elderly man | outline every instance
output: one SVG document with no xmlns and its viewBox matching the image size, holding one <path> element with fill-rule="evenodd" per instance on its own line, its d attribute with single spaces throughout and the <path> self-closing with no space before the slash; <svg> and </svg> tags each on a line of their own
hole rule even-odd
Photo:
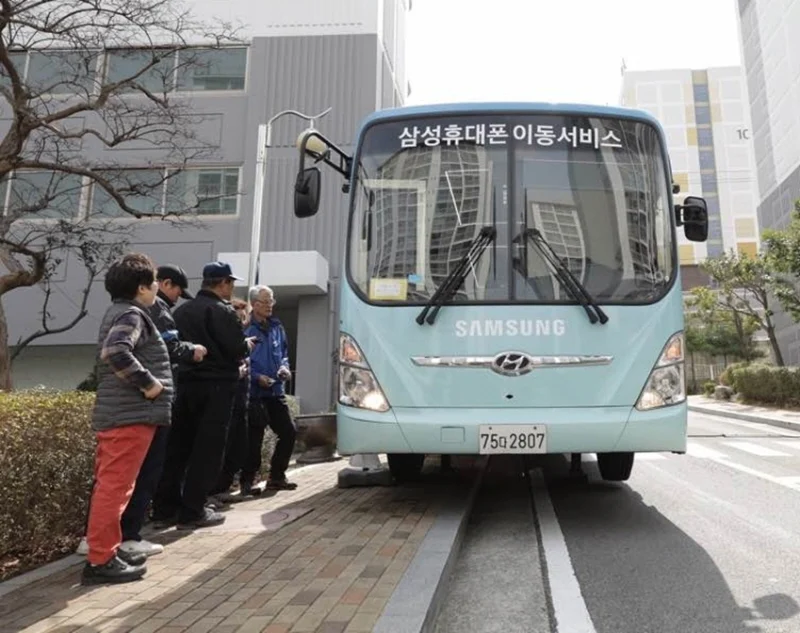
<svg viewBox="0 0 800 633">
<path fill-rule="evenodd" d="M 204 266 L 202 286 L 194 299 L 183 304 L 173 313 L 180 337 L 203 346 L 208 352 L 202 363 L 180 365 L 177 374 L 177 396 L 163 473 L 154 502 L 153 522 L 162 526 L 177 522 L 178 529 L 191 529 L 219 525 L 226 519 L 207 505 L 209 495 L 217 479 L 223 463 L 225 445 L 241 368 L 249 353 L 253 342 L 245 339 L 242 324 L 231 303 L 236 277 L 227 263 L 213 262 Z"/>
<path fill-rule="evenodd" d="M 245 335 L 257 339 L 250 357 L 250 411 L 248 449 L 241 479 L 243 493 L 248 492 L 261 465 L 261 448 L 267 423 L 279 439 L 271 459 L 270 473 L 266 486 L 266 490 L 293 490 L 297 485 L 287 481 L 286 472 L 294 447 L 296 436 L 296 428 L 286 401 L 284 383 L 292 377 L 288 355 L 288 342 L 285 330 L 279 319 L 272 314 L 275 301 L 273 290 L 266 286 L 256 286 L 250 289 L 251 319 Z"/>
</svg>

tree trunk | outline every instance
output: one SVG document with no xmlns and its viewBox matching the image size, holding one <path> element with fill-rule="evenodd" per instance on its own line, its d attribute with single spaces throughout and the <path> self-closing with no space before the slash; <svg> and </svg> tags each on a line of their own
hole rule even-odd
<svg viewBox="0 0 800 633">
<path fill-rule="evenodd" d="M 0 391 L 8 391 L 12 390 L 11 370 L 10 355 L 8 343 L 8 329 L 2 299 L 0 297 Z"/>
<path fill-rule="evenodd" d="M 785 364 L 775 334 L 774 327 L 770 325 L 766 329 L 767 335 L 774 354 L 775 360 L 777 366 L 781 367 L 785 366 Z"/>
</svg>

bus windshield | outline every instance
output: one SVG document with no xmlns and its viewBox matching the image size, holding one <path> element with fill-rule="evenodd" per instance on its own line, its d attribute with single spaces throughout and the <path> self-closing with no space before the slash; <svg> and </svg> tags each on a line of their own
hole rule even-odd
<svg viewBox="0 0 800 633">
<path fill-rule="evenodd" d="M 368 127 L 358 152 L 348 243 L 348 278 L 365 301 L 423 306 L 458 265 L 484 227 L 493 227 L 496 236 L 469 268 L 449 304 L 503 303 L 552 304 L 577 302 L 529 236 L 536 231 L 598 303 L 643 304 L 657 301 L 667 290 L 677 269 L 669 191 L 670 181 L 659 136 L 654 127 L 642 121 L 570 115 L 481 115 L 433 116 L 382 122 Z"/>
</svg>

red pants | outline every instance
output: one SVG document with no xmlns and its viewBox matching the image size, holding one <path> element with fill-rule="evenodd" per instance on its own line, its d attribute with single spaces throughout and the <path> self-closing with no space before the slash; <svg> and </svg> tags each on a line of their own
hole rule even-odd
<svg viewBox="0 0 800 633">
<path fill-rule="evenodd" d="M 154 425 L 134 424 L 97 432 L 97 445 L 95 461 L 95 484 L 90 504 L 87 538 L 89 549 L 87 559 L 91 565 L 102 565 L 109 561 L 115 554 L 121 543 L 122 536 L 120 522 L 123 513 L 133 493 L 137 477 L 156 430 Z"/>
</svg>

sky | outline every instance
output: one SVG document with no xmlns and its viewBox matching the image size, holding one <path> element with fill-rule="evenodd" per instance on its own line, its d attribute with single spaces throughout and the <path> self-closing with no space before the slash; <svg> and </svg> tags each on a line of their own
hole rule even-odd
<svg viewBox="0 0 800 633">
<path fill-rule="evenodd" d="M 408 19 L 407 50 L 407 72 L 412 90 L 406 105 L 460 101 L 527 101 L 572 102 L 615 105 L 619 103 L 622 59 L 630 71 L 678 68 L 701 68 L 741 65 L 736 0 L 512 0 L 414 0 Z"/>
</svg>

